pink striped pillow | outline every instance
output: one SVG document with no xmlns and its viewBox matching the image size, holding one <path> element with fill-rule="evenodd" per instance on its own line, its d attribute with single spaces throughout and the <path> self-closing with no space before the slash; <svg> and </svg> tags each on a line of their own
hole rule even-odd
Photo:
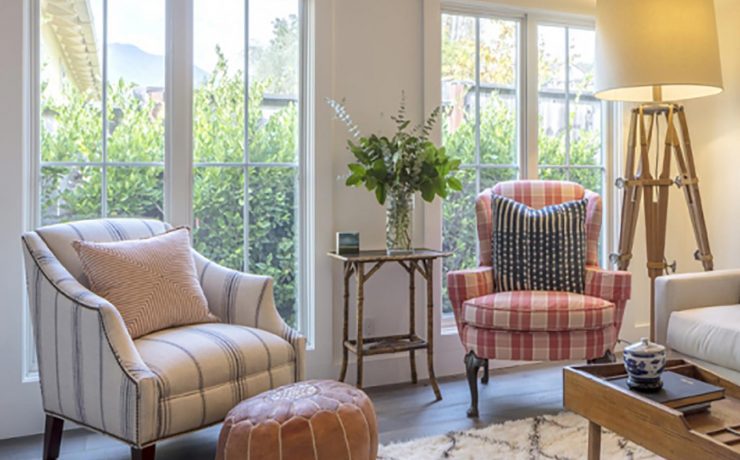
<svg viewBox="0 0 740 460">
<path fill-rule="evenodd" d="M 219 321 L 208 309 L 207 301 L 198 280 L 191 252 L 189 230 L 181 227 L 151 238 L 113 242 L 98 242 L 76 241 L 72 243 L 80 258 L 84 272 L 90 282 L 91 290 L 113 304 L 119 311 L 130 334 L 134 339 L 158 330 L 188 324 Z"/>
</svg>

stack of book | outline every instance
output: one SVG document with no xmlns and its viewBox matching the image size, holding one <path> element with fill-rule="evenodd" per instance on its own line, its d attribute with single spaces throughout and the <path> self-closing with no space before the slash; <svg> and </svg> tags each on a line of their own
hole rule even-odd
<svg viewBox="0 0 740 460">
<path fill-rule="evenodd" d="M 688 414 L 704 410 L 710 407 L 710 403 L 724 398 L 724 388 L 720 387 L 671 371 L 667 371 L 662 374 L 663 386 L 661 390 L 653 392 L 640 392 L 629 388 L 627 384 L 627 377 L 620 377 L 608 380 L 612 384 L 631 392 L 638 393 L 655 402 L 678 410 Z"/>
</svg>

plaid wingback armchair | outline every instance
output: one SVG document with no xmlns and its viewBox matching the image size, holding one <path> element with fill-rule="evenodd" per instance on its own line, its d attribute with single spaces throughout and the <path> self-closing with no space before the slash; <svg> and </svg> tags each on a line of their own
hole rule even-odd
<svg viewBox="0 0 740 460">
<path fill-rule="evenodd" d="M 488 383 L 488 359 L 538 361 L 611 359 L 621 325 L 625 305 L 630 296 L 631 279 L 629 272 L 607 271 L 598 267 L 598 245 L 601 222 L 602 206 L 600 196 L 575 183 L 548 181 L 512 181 L 500 183 L 478 195 L 476 202 L 477 227 L 480 247 L 479 268 L 449 272 L 447 276 L 449 294 L 459 335 L 466 350 L 465 362 L 471 393 L 471 406 L 468 411 L 468 416 L 477 417 L 477 377 L 479 369 L 483 367 L 482 383 Z M 494 281 L 492 262 L 492 221 L 491 192 L 510 198 L 535 209 L 579 199 L 587 198 L 586 232 L 587 236 L 587 256 L 584 295 L 566 292 L 530 291 L 497 292 Z"/>
<path fill-rule="evenodd" d="M 305 338 L 285 324 L 274 304 L 272 278 L 241 273 L 218 265 L 193 251 L 197 273 L 210 309 L 222 322 L 178 327 L 159 331 L 132 340 L 119 313 L 111 303 L 90 291 L 79 259 L 71 244 L 73 240 L 114 241 L 147 237 L 166 231 L 171 226 L 160 221 L 133 219 L 103 219 L 47 226 L 23 235 L 27 285 L 36 344 L 43 408 L 47 415 L 43 459 L 57 458 L 64 419 L 129 443 L 134 459 L 153 459 L 156 441 L 219 423 L 231 408 L 241 400 L 275 387 L 301 380 L 304 372 Z"/>
</svg>

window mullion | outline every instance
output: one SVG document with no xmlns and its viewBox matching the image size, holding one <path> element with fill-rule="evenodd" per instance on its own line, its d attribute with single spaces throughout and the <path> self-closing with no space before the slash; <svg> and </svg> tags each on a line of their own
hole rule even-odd
<svg viewBox="0 0 740 460">
<path fill-rule="evenodd" d="M 250 245 L 249 214 L 250 210 L 249 201 L 249 147 L 249 52 L 249 14 L 250 0 L 244 0 L 245 4 L 244 31 L 245 49 L 244 56 L 244 136 L 243 157 L 244 167 L 243 171 L 244 179 L 243 229 L 244 261 L 243 260 L 244 271 L 249 271 L 249 249 Z"/>
<path fill-rule="evenodd" d="M 537 179 L 539 158 L 538 129 L 539 125 L 538 112 L 539 108 L 538 85 L 538 46 L 537 23 L 532 17 L 526 16 L 524 21 L 526 41 L 524 52 L 525 56 L 526 68 L 524 99 L 522 103 L 525 112 L 526 128 L 526 141 L 522 151 L 523 165 L 521 176 L 524 179 Z"/>
<path fill-rule="evenodd" d="M 167 107 L 165 121 L 165 219 L 176 225 L 193 225 L 192 205 L 193 201 L 193 141 L 192 137 L 193 111 L 193 0 L 167 0 L 166 5 L 165 107 Z"/>
<path fill-rule="evenodd" d="M 565 156 L 566 176 L 567 180 L 571 180 L 570 162 L 571 146 L 571 133 L 570 110 L 570 31 L 569 27 L 565 27 L 565 70 L 565 130 Z"/>
<path fill-rule="evenodd" d="M 102 131 L 101 156 L 102 165 L 101 170 L 101 217 L 108 217 L 107 190 L 107 148 L 108 134 L 107 111 L 107 101 L 108 41 L 108 0 L 103 0 L 102 5 L 102 48 L 101 97 L 101 127 Z"/>
</svg>

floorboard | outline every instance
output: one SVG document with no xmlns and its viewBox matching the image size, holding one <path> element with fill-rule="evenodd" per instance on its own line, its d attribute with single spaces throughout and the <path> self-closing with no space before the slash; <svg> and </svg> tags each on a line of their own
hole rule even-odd
<svg viewBox="0 0 740 460">
<path fill-rule="evenodd" d="M 367 392 L 375 404 L 378 420 L 381 443 L 397 442 L 420 437 L 434 435 L 544 414 L 554 414 L 562 411 L 562 363 L 547 363 L 492 371 L 491 378 L 488 385 L 480 385 L 479 394 L 480 419 L 474 420 L 465 417 L 469 401 L 469 392 L 466 380 L 461 376 L 439 379 L 443 400 L 435 403 L 432 391 L 428 384 L 402 384 L 371 388 Z M 65 460 L 97 459 L 128 460 L 130 453 L 128 446 L 104 436 L 81 429 L 64 431 L 60 459 Z M 157 444 L 157 460 L 192 459 L 213 459 L 220 426 L 219 425 Z M 41 455 L 42 435 L 31 436 L 0 441 L 0 459 L 38 459 Z"/>
</svg>

